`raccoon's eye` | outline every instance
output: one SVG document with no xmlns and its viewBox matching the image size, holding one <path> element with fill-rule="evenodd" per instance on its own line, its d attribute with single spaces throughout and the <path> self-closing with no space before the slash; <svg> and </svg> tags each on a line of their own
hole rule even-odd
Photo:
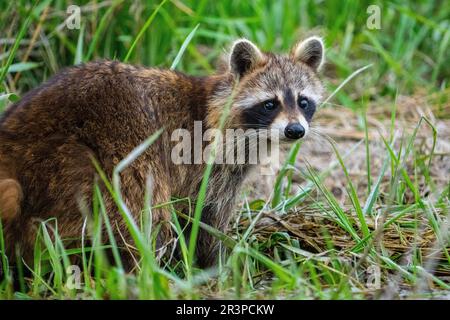
<svg viewBox="0 0 450 320">
<path fill-rule="evenodd" d="M 268 100 L 264 102 L 263 101 L 263 106 L 266 111 L 271 111 L 275 110 L 278 106 L 277 101 L 273 100 Z"/>
<path fill-rule="evenodd" d="M 310 106 L 310 102 L 307 97 L 300 96 L 298 100 L 298 104 L 300 108 L 305 110 L 306 109 Z"/>
</svg>

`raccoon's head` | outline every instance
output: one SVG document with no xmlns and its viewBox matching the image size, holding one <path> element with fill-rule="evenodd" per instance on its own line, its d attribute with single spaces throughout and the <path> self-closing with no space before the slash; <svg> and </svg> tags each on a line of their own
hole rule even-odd
<svg viewBox="0 0 450 320">
<path fill-rule="evenodd" d="M 270 53 L 265 53 L 260 50 L 250 41 L 243 39 L 237 41 L 233 44 L 229 58 L 229 71 L 232 75 L 236 83 L 234 99 L 231 108 L 232 121 L 231 125 L 236 128 L 249 129 L 266 129 L 277 132 L 281 142 L 295 141 L 305 136 L 308 132 L 310 124 L 316 109 L 322 99 L 323 87 L 318 77 L 318 73 L 324 61 L 324 46 L 322 40 L 317 37 L 310 37 L 294 46 L 289 55 L 278 55 Z"/>
</svg>

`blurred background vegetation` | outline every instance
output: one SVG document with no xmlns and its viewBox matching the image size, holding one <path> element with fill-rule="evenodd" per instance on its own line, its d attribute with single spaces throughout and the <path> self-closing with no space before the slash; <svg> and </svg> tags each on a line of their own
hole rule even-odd
<svg viewBox="0 0 450 320">
<path fill-rule="evenodd" d="M 352 89 L 338 94 L 339 102 L 353 108 L 360 98 L 372 99 L 379 95 L 394 95 L 399 91 L 403 93 L 413 93 L 418 87 L 433 90 L 447 87 L 449 74 L 450 7 L 446 1 L 387 1 L 289 0 L 275 1 L 265 0 L 237 1 L 177 0 L 167 1 L 156 11 L 161 2 L 153 0 L 76 1 L 50 0 L 36 2 L 21 0 L 17 1 L 2 1 L 0 5 L 0 64 L 5 66 L 15 41 L 20 38 L 5 85 L 5 91 L 22 93 L 37 85 L 63 67 L 100 58 L 124 60 L 139 31 L 143 32 L 129 58 L 130 62 L 148 66 L 169 67 L 189 33 L 200 24 L 177 68 L 194 75 L 203 75 L 213 73 L 216 59 L 229 47 L 231 41 L 239 37 L 247 37 L 266 51 L 287 52 L 295 42 L 310 34 L 323 35 L 328 49 L 326 74 L 332 89 L 357 68 L 370 64 L 375 66 L 359 78 Z M 68 29 L 64 21 L 68 16 L 67 9 L 72 3 L 81 7 L 80 29 Z M 370 14 L 366 10 L 372 4 L 380 7 L 381 29 L 370 30 L 366 23 Z M 17 70 L 23 70 L 21 77 L 14 74 Z"/>
</svg>

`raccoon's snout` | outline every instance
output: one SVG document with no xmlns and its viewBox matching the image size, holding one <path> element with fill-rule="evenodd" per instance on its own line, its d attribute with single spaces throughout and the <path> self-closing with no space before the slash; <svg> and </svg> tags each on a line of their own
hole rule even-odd
<svg viewBox="0 0 450 320">
<path fill-rule="evenodd" d="M 284 132 L 286 137 L 290 139 L 298 139 L 302 138 L 305 134 L 305 128 L 299 123 L 292 123 L 287 126 L 286 125 L 285 132 Z"/>
</svg>

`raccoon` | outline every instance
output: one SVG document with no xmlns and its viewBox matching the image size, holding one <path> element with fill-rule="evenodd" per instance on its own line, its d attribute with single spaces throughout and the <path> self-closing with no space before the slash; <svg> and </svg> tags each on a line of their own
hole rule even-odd
<svg viewBox="0 0 450 320">
<path fill-rule="evenodd" d="M 40 222 L 52 220 L 57 221 L 58 235 L 67 241 L 66 246 L 76 246 L 82 232 L 85 218 L 79 205 L 88 206 L 86 212 L 91 212 L 94 183 L 100 186 L 104 204 L 117 241 L 124 250 L 123 259 L 132 265 L 133 258 L 126 254 L 134 243 L 114 200 L 98 177 L 98 172 L 93 164 L 94 159 L 110 180 L 118 163 L 136 147 L 162 127 L 162 133 L 157 140 L 125 169 L 120 173 L 122 199 L 137 222 L 145 207 L 147 182 L 151 179 L 152 205 L 158 207 L 152 210 L 152 226 L 159 229 L 155 247 L 162 252 L 174 243 L 175 236 L 170 224 L 172 211 L 165 205 L 175 198 L 188 198 L 196 202 L 206 163 L 175 165 L 171 159 L 171 151 L 175 144 L 170 135 L 175 129 L 182 128 L 191 132 L 195 121 L 200 121 L 205 128 L 218 128 L 225 106 L 229 105 L 229 114 L 222 129 L 268 129 L 278 131 L 280 140 L 285 143 L 294 142 L 306 135 L 317 106 L 321 101 L 324 88 L 319 78 L 319 71 L 324 62 L 324 45 L 319 37 L 310 37 L 294 46 L 288 55 L 280 55 L 261 51 L 255 44 L 245 39 L 239 39 L 232 44 L 225 70 L 206 77 L 195 77 L 174 71 L 129 65 L 116 61 L 95 61 L 63 70 L 41 86 L 29 92 L 18 102 L 10 106 L 0 118 L 0 213 L 8 255 L 18 252 L 26 259 L 31 259 Z M 200 221 L 222 231 L 226 231 L 241 186 L 256 165 L 240 164 L 213 164 Z M 202 229 L 198 236 L 196 262 L 199 267 L 214 266 L 218 255 L 218 241 Z"/>
</svg>

